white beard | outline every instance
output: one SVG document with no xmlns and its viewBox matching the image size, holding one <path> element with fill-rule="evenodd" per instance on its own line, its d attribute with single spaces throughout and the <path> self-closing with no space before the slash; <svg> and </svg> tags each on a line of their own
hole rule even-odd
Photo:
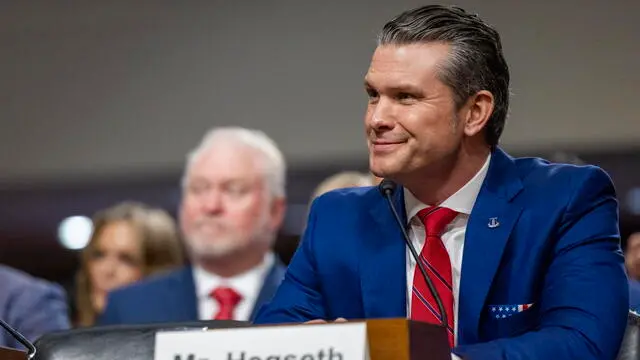
<svg viewBox="0 0 640 360">
<path fill-rule="evenodd" d="M 213 260 L 219 258 L 228 256 L 245 248 L 250 246 L 265 245 L 271 246 L 275 236 L 270 233 L 268 216 L 264 215 L 256 225 L 250 239 L 244 242 L 235 234 L 230 234 L 226 236 L 216 236 L 215 242 L 210 241 L 211 234 L 200 234 L 196 233 L 186 238 L 186 243 L 193 257 L 200 259 Z"/>
</svg>

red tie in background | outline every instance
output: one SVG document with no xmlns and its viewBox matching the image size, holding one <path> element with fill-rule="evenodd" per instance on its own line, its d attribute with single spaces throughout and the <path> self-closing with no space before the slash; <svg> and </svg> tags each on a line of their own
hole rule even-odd
<svg viewBox="0 0 640 360">
<path fill-rule="evenodd" d="M 424 225 L 426 233 L 425 243 L 419 257 L 425 267 L 426 271 L 442 301 L 447 315 L 449 340 L 450 346 L 453 347 L 454 341 L 453 323 L 454 324 L 452 275 L 450 258 L 441 238 L 444 228 L 458 215 L 456 211 L 446 208 L 432 207 L 421 210 L 417 215 Z M 414 271 L 411 307 L 411 319 L 428 323 L 441 324 L 441 318 L 439 308 L 417 266 Z"/>
<path fill-rule="evenodd" d="M 227 287 L 218 287 L 210 293 L 210 297 L 217 301 L 219 308 L 217 313 L 214 318 L 214 320 L 234 320 L 234 311 L 239 302 L 241 301 L 242 297 L 241 295 L 231 288 Z"/>
</svg>

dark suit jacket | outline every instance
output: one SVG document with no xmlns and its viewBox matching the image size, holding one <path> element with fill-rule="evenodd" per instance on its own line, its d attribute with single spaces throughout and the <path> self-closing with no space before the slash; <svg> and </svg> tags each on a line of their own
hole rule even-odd
<svg viewBox="0 0 640 360">
<path fill-rule="evenodd" d="M 14 269 L 0 265 L 0 318 L 24 335 L 29 341 L 35 341 L 42 335 L 51 331 L 64 330 L 70 328 L 67 300 L 63 289 L 59 286 L 34 277 Z M 0 327 L 0 346 L 16 348 L 24 348 Z"/>
<path fill-rule="evenodd" d="M 495 148 L 487 174 L 469 218 L 465 238 L 458 311 L 458 347 L 453 351 L 467 359 L 499 360 L 504 359 L 548 360 L 553 359 L 608 360 L 615 358 L 625 330 L 629 302 L 628 289 L 619 243 L 618 206 L 613 185 L 606 173 L 597 167 L 553 164 L 534 158 L 515 159 Z M 256 323 L 301 322 L 317 318 L 332 320 L 339 317 L 350 319 L 406 317 L 406 248 L 400 228 L 394 220 L 388 204 L 375 187 L 338 190 L 325 194 L 314 201 L 301 245 L 291 262 L 284 280 L 270 304 L 266 305 L 256 319 Z M 402 188 L 397 188 L 393 201 L 407 224 Z"/>
<path fill-rule="evenodd" d="M 135 324 L 165 322 L 178 322 L 198 320 L 198 307 L 192 267 L 186 266 L 178 270 L 167 274 L 144 280 L 138 283 L 116 290 L 109 295 L 106 308 L 98 321 L 98 325 L 123 324 Z M 258 309 L 273 296 L 284 275 L 286 267 L 277 259 L 275 264 L 269 271 L 252 312 L 251 320 L 253 320 Z"/>
<path fill-rule="evenodd" d="M 629 306 L 630 310 L 640 314 L 640 281 L 633 279 L 629 279 L 629 298 L 630 302 Z"/>
</svg>

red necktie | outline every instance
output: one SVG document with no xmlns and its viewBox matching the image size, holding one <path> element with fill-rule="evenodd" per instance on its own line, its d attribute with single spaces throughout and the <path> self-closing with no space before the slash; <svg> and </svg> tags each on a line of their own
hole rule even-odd
<svg viewBox="0 0 640 360">
<path fill-rule="evenodd" d="M 417 215 L 424 225 L 426 234 L 425 243 L 420 255 L 420 260 L 423 264 L 426 271 L 442 301 L 447 315 L 449 340 L 450 346 L 454 345 L 454 324 L 452 275 L 451 264 L 448 253 L 442 241 L 441 236 L 446 226 L 459 214 L 450 208 L 432 207 L 421 210 Z M 428 287 L 417 265 L 414 272 L 411 307 L 411 319 L 428 323 L 441 324 L 441 318 L 439 308 Z"/>
<path fill-rule="evenodd" d="M 210 297 L 217 301 L 220 308 L 219 309 L 213 320 L 234 320 L 234 311 L 239 302 L 241 301 L 242 297 L 241 295 L 231 288 L 227 287 L 218 287 L 210 293 Z"/>
</svg>

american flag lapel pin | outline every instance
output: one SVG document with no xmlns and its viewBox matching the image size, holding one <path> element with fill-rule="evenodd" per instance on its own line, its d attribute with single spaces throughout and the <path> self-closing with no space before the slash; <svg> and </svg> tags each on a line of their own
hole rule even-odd
<svg viewBox="0 0 640 360">
<path fill-rule="evenodd" d="M 521 304 L 523 305 L 518 305 L 518 312 L 521 312 L 526 310 L 530 308 L 533 304 Z"/>
</svg>

